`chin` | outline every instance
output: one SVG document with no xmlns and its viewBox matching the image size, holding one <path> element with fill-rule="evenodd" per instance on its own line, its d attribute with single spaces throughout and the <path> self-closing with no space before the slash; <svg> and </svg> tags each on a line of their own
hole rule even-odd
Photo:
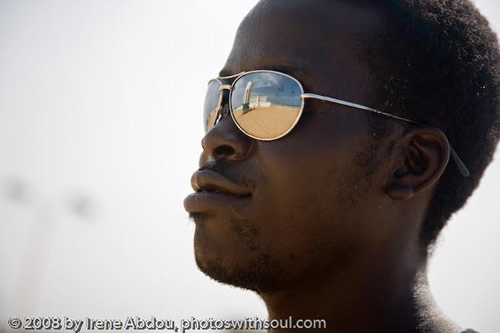
<svg viewBox="0 0 500 333">
<path fill-rule="evenodd" d="M 216 281 L 233 286 L 258 292 L 270 292 L 281 288 L 285 279 L 288 275 L 284 273 L 285 262 L 279 260 L 280 256 L 274 255 L 269 247 L 264 247 L 262 243 L 262 236 L 259 229 L 250 220 L 230 218 L 224 221 L 220 216 L 209 216 L 201 214 L 197 214 L 192 217 L 196 224 L 194 239 L 195 258 L 198 268 L 205 274 Z"/>
<path fill-rule="evenodd" d="M 251 260 L 240 260 L 235 263 L 229 263 L 223 258 L 216 256 L 212 257 L 206 253 L 200 253 L 201 251 L 195 247 L 195 257 L 197 266 L 202 272 L 214 280 L 221 283 L 230 285 L 244 289 L 251 290 L 260 293 L 267 293 L 279 290 L 284 286 L 284 279 L 285 275 L 278 262 L 274 260 L 268 255 L 264 254 L 260 254 Z"/>
</svg>

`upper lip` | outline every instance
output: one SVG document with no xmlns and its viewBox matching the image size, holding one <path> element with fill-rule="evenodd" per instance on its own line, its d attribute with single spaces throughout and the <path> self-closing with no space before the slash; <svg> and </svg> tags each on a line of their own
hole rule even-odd
<svg viewBox="0 0 500 333">
<path fill-rule="evenodd" d="M 215 192 L 224 193 L 237 196 L 250 196 L 250 190 L 246 187 L 239 185 L 228 179 L 216 172 L 209 170 L 201 170 L 195 172 L 191 178 L 191 182 L 193 190 L 197 192 Z"/>
</svg>

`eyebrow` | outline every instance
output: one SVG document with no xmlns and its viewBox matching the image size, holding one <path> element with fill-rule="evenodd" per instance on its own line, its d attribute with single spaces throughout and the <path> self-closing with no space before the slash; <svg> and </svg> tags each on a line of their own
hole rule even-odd
<svg viewBox="0 0 500 333">
<path fill-rule="evenodd" d="M 278 65 L 276 66 L 272 66 L 268 68 L 264 68 L 267 69 L 272 70 L 284 73 L 289 75 L 295 78 L 301 82 L 301 84 L 304 80 L 306 76 L 306 74 L 301 70 L 295 66 L 293 65 Z"/>
<path fill-rule="evenodd" d="M 218 78 L 235 76 L 240 73 L 245 72 L 256 70 L 270 70 L 284 73 L 290 75 L 298 80 L 302 83 L 306 76 L 303 71 L 299 69 L 292 65 L 289 66 L 285 65 L 276 65 L 272 66 L 264 66 L 261 68 L 256 68 L 235 72 L 226 69 L 222 69 L 219 73 Z"/>
<path fill-rule="evenodd" d="M 234 74 L 230 71 L 226 69 L 222 69 L 218 74 L 217 78 L 218 77 L 225 77 L 233 75 Z"/>
</svg>

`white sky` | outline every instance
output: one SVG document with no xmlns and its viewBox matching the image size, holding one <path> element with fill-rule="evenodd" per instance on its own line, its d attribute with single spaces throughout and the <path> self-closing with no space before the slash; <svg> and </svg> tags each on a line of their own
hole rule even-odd
<svg viewBox="0 0 500 333">
<path fill-rule="evenodd" d="M 189 179 L 197 164 L 202 134 L 201 109 L 207 80 L 217 74 L 229 52 L 239 22 L 256 0 L 126 1 L 110 0 L 36 1 L 0 0 L 0 268 L 0 328 L 5 326 L 7 317 L 37 315 L 108 318 L 124 318 L 130 315 L 178 319 L 189 318 L 265 317 L 265 308 L 256 295 L 212 282 L 196 270 L 192 250 L 193 227 L 183 209 L 182 200 L 190 192 Z M 438 302 L 449 315 L 463 325 L 486 333 L 500 331 L 500 266 L 500 222 L 495 207 L 497 189 L 500 179 L 500 165 L 498 160 L 488 169 L 481 186 L 465 208 L 450 222 L 431 265 L 430 282 Z M 493 0 L 476 1 L 496 28 L 500 27 L 500 5 Z M 80 216 L 71 211 L 71 204 L 82 195 L 91 202 L 89 216 Z M 9 186 L 14 182 L 24 184 L 23 201 L 15 203 L 9 196 Z"/>
</svg>

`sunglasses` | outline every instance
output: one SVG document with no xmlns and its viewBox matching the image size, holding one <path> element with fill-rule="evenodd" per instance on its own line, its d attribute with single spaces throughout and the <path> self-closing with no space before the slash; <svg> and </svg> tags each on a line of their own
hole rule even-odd
<svg viewBox="0 0 500 333">
<path fill-rule="evenodd" d="M 429 126 L 423 123 L 400 117 L 365 106 L 331 97 L 322 96 L 312 93 L 305 93 L 301 83 L 293 77 L 287 74 L 270 70 L 253 70 L 255 71 L 242 72 L 234 75 L 216 78 L 209 81 L 204 106 L 204 123 L 206 132 L 211 130 L 223 116 L 222 111 L 224 92 L 229 92 L 228 100 L 229 112 L 234 122 L 241 131 L 251 138 L 263 141 L 270 141 L 280 139 L 289 133 L 299 121 L 304 108 L 305 99 L 315 99 L 338 104 L 374 113 L 398 120 L 418 125 Z M 454 149 L 450 146 L 452 156 L 462 176 L 469 177 L 469 171 Z M 221 81 L 234 79 L 231 85 L 225 84 Z"/>
</svg>

